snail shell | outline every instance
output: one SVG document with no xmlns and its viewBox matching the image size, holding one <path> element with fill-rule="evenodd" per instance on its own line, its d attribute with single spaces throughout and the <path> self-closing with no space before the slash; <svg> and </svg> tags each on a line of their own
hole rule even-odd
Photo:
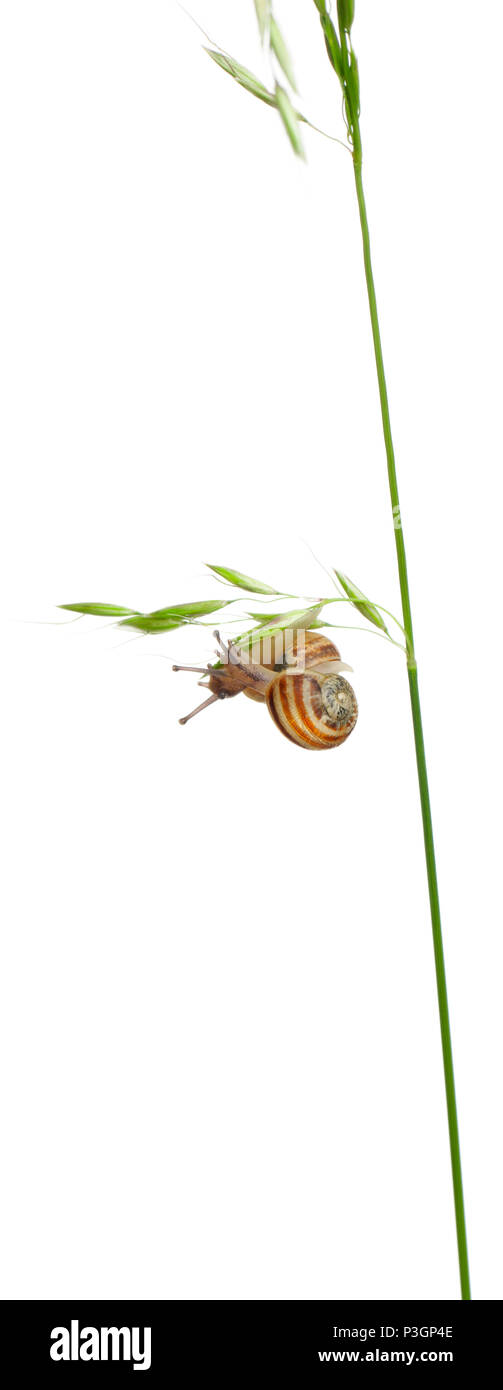
<svg viewBox="0 0 503 1390">
<path fill-rule="evenodd" d="M 266 692 L 266 702 L 273 720 L 284 735 L 300 746 L 309 749 L 325 749 L 339 745 L 348 737 L 356 724 L 358 713 L 357 701 L 351 685 L 340 675 L 309 672 L 296 674 L 285 672 L 273 678 Z"/>
</svg>

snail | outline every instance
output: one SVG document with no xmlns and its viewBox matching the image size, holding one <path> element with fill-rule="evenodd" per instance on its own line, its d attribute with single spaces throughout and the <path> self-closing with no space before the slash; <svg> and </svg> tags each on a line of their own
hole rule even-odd
<svg viewBox="0 0 503 1390">
<path fill-rule="evenodd" d="M 231 697 L 242 692 L 249 698 L 266 704 L 270 714 L 279 730 L 298 746 L 308 749 L 325 749 L 338 746 L 350 735 L 357 721 L 358 707 L 354 691 L 340 671 L 351 670 L 341 659 L 339 651 L 331 641 L 317 632 L 302 629 L 280 635 L 280 659 L 272 661 L 271 655 L 278 656 L 278 638 L 272 654 L 270 639 L 251 638 L 245 645 L 225 644 L 216 631 L 218 664 L 205 667 L 175 665 L 172 670 L 195 672 L 205 678 L 198 683 L 211 692 L 209 697 L 178 722 L 183 724 L 217 700 Z"/>
</svg>

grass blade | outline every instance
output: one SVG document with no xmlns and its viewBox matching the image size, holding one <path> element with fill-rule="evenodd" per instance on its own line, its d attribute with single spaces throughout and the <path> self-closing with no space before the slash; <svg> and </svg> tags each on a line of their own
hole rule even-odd
<svg viewBox="0 0 503 1390">
<path fill-rule="evenodd" d="M 336 569 L 335 573 L 342 588 L 354 606 L 365 618 L 383 631 L 388 635 L 388 630 L 379 610 L 348 577 Z"/>
<path fill-rule="evenodd" d="M 351 29 L 354 20 L 355 6 L 355 0 L 337 0 L 337 7 L 340 30 L 344 30 L 349 33 Z"/>
<path fill-rule="evenodd" d="M 121 617 L 138 614 L 138 610 L 134 610 L 124 607 L 116 605 L 97 603 L 74 603 L 70 604 L 61 604 L 57 607 L 69 611 L 83 614 L 104 617 Z"/>
<path fill-rule="evenodd" d="M 261 40 L 263 44 L 264 42 L 270 18 L 271 5 L 269 0 L 254 0 L 255 7 Z"/>
<path fill-rule="evenodd" d="M 300 158 L 305 159 L 305 153 L 300 132 L 299 118 L 293 107 L 289 96 L 285 89 L 277 82 L 275 89 L 277 107 L 292 147 L 294 151 Z"/>
<path fill-rule="evenodd" d="M 270 26 L 270 39 L 271 47 L 279 64 L 293 91 L 297 90 L 293 66 L 289 51 L 280 29 L 273 15 L 271 15 Z"/>
<path fill-rule="evenodd" d="M 286 630 L 295 631 L 299 629 L 309 630 L 312 625 L 318 618 L 320 612 L 324 605 L 321 603 L 310 607 L 298 610 L 292 610 L 277 617 L 274 622 L 263 624 L 246 632 L 236 639 L 236 645 L 241 645 L 246 641 L 253 641 L 274 636 Z"/>
<path fill-rule="evenodd" d="M 344 75 L 341 48 L 335 27 L 332 20 L 328 14 L 323 13 L 320 17 L 322 27 L 324 35 L 327 52 L 331 63 L 340 81 L 343 81 Z"/>
<path fill-rule="evenodd" d="M 167 615 L 162 618 L 156 619 L 153 614 L 139 614 L 121 621 L 120 626 L 128 626 L 137 630 L 149 633 L 159 633 L 173 630 L 190 623 L 190 620 L 182 617 L 171 616 Z"/>
<path fill-rule="evenodd" d="M 277 102 L 275 97 L 254 74 L 231 57 L 216 50 L 205 47 L 205 52 L 225 71 L 230 75 L 243 87 L 258 99 L 271 106 L 276 106 Z"/>
<path fill-rule="evenodd" d="M 278 595 L 280 591 L 273 587 L 235 570 L 229 568 L 207 564 L 207 568 L 239 589 L 243 589 L 251 593 Z"/>
<path fill-rule="evenodd" d="M 124 619 L 121 624 L 137 628 L 144 631 L 158 632 L 170 630 L 175 627 L 195 621 L 200 617 L 215 612 L 229 605 L 229 600 L 220 601 L 216 600 L 204 600 L 175 605 L 143 614 L 135 614 Z"/>
</svg>

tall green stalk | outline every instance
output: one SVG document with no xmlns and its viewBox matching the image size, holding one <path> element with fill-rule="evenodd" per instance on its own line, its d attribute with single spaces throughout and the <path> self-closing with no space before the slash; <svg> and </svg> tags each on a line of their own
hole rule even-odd
<svg viewBox="0 0 503 1390">
<path fill-rule="evenodd" d="M 471 1299 L 459 1136 L 446 977 L 432 821 L 416 660 L 414 652 L 411 604 L 392 434 L 371 255 L 368 221 L 362 179 L 362 146 L 359 122 L 358 93 L 343 77 L 348 110 L 355 181 L 361 228 L 366 282 L 375 356 L 395 539 L 404 626 L 407 644 L 407 665 L 421 807 L 430 905 L 449 1134 L 461 1291 L 462 1300 Z M 352 55 L 348 31 L 341 26 L 341 54 L 344 77 L 351 71 Z"/>
</svg>

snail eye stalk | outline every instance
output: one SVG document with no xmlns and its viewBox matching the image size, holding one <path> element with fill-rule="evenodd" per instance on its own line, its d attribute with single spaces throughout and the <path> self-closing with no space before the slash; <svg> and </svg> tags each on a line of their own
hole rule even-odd
<svg viewBox="0 0 503 1390">
<path fill-rule="evenodd" d="M 225 697 L 225 691 L 220 691 L 222 692 L 212 694 L 205 700 L 187 715 L 179 719 L 179 724 L 184 725 L 197 714 L 213 703 Z M 183 670 L 187 668 L 179 668 Z"/>
</svg>

